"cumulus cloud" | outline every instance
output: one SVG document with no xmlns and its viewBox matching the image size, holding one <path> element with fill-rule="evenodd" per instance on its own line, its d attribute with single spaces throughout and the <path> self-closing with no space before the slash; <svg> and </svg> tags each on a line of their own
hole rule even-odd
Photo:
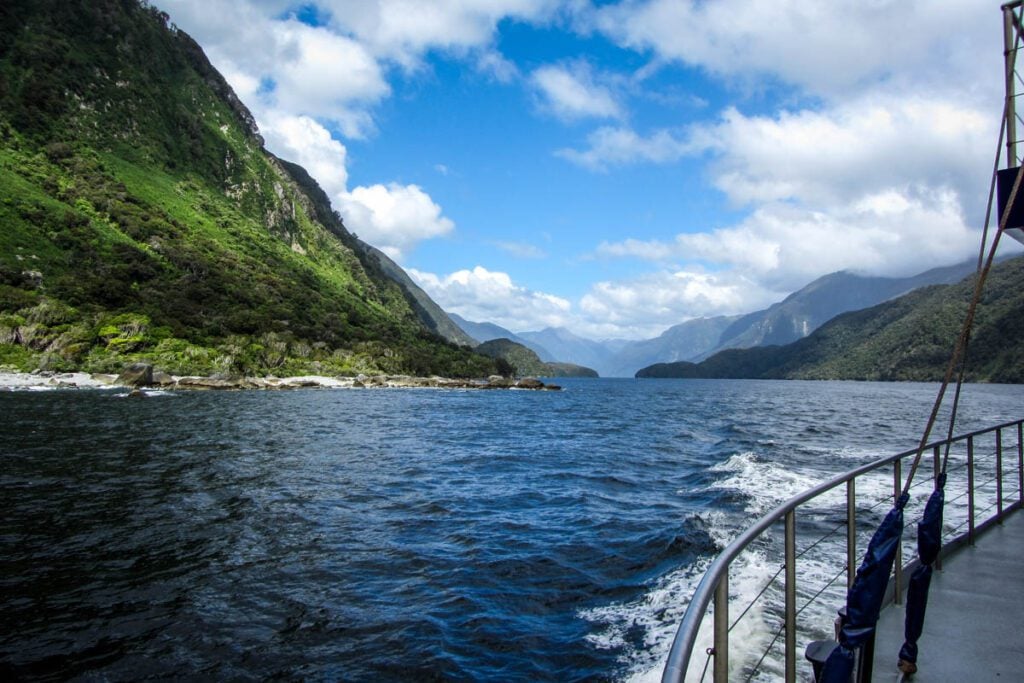
<svg viewBox="0 0 1024 683">
<path fill-rule="evenodd" d="M 791 291 L 828 272 L 850 270 L 873 275 L 901 276 L 962 260 L 977 250 L 978 233 L 966 224 L 957 197 L 952 191 L 911 188 L 902 193 L 891 189 L 865 196 L 827 212 L 811 210 L 782 202 L 763 205 L 738 225 L 707 232 L 677 235 L 673 242 L 633 240 L 600 244 L 597 254 L 614 257 L 630 257 L 659 261 L 713 262 L 729 268 L 770 291 Z"/>
<path fill-rule="evenodd" d="M 291 115 L 279 110 L 268 110 L 261 114 L 262 132 L 267 148 L 280 157 L 300 164 L 314 177 L 330 197 L 346 192 L 348 176 L 346 167 L 347 151 L 342 143 L 334 139 L 326 128 L 311 117 Z"/>
<path fill-rule="evenodd" d="M 526 21 L 543 21 L 558 9 L 559 0 L 425 0 L 413 2 L 406 0 L 322 0 L 320 4 L 330 10 L 332 26 L 355 36 L 379 56 L 393 60 L 407 68 L 416 68 L 425 52 L 436 49 L 460 52 L 489 46 L 499 23 L 503 18 Z"/>
<path fill-rule="evenodd" d="M 368 187 L 356 187 L 352 191 L 337 195 L 339 210 L 345 218 L 347 226 L 364 240 L 376 246 L 396 260 L 401 260 L 407 251 L 419 241 L 449 234 L 454 228 L 454 222 L 441 215 L 442 209 L 419 186 L 391 183 L 387 185 L 376 184 Z"/>
<path fill-rule="evenodd" d="M 590 117 L 601 118 L 621 118 L 623 114 L 620 106 L 608 87 L 597 82 L 591 68 L 585 62 L 577 62 L 570 65 L 548 65 L 539 68 L 530 75 L 530 82 L 540 97 L 542 108 L 565 120 L 571 120 Z"/>
<path fill-rule="evenodd" d="M 470 270 L 460 270 L 447 275 L 439 275 L 408 268 L 408 273 L 443 309 L 457 314 L 469 320 L 491 322 L 515 331 L 538 329 L 551 326 L 563 326 L 571 319 L 571 303 L 565 299 L 549 294 L 530 290 L 514 283 L 507 273 L 488 270 L 480 265 Z"/>
<path fill-rule="evenodd" d="M 715 170 L 715 184 L 738 204 L 794 199 L 823 206 L 890 188 L 899 188 L 910 184 L 952 188 L 965 198 L 985 186 L 984 174 L 978 172 L 990 163 L 993 117 L 971 105 L 911 95 L 896 98 L 869 96 L 815 111 L 781 112 L 772 116 L 746 116 L 730 107 L 717 123 L 697 129 L 693 134 L 694 143 L 718 153 L 719 162 Z"/>
<path fill-rule="evenodd" d="M 656 336 L 668 327 L 692 318 L 708 315 L 732 314 L 752 310 L 778 300 L 780 293 L 771 291 L 754 281 L 732 272 L 711 273 L 690 269 L 660 270 L 631 280 L 597 282 L 580 301 L 580 328 L 597 338 L 607 337 L 648 338 Z"/>
<path fill-rule="evenodd" d="M 709 262 L 736 269 L 772 291 L 798 288 L 821 274 L 846 269 L 880 275 L 904 275 L 968 258 L 976 249 L 988 191 L 981 170 L 990 165 L 992 118 L 970 105 L 915 94 L 897 98 L 873 94 L 812 110 L 748 116 L 731 107 L 715 122 L 693 126 L 661 147 L 679 155 L 710 154 L 710 180 L 734 205 L 750 207 L 751 214 L 734 226 L 677 236 L 674 240 L 629 239 L 597 246 L 597 255 L 667 262 Z M 590 166 L 624 162 L 631 158 L 619 150 L 643 149 L 643 145 L 596 145 L 580 155 Z M 660 160 L 650 153 L 648 161 Z"/>
<path fill-rule="evenodd" d="M 390 88 L 385 80 L 381 66 L 365 47 L 350 38 L 335 34 L 323 27 L 311 27 L 294 20 L 273 23 L 273 34 L 279 57 L 271 74 L 275 86 L 271 94 L 274 104 L 285 110 L 320 117 L 338 122 L 347 137 L 360 137 L 370 126 L 370 118 L 364 106 L 375 104 L 390 93 Z"/>
<path fill-rule="evenodd" d="M 939 5 L 891 1 L 852 3 L 840 7 L 827 0 L 721 0 L 712 3 L 695 0 L 633 0 L 602 7 L 592 19 L 592 25 L 625 47 L 654 52 L 660 59 L 679 61 L 731 78 L 760 79 L 767 75 L 823 96 L 839 96 L 870 83 L 884 82 L 897 91 L 908 88 L 947 89 L 954 83 L 976 84 L 989 63 L 997 68 L 998 56 L 982 38 L 990 35 L 994 6 L 977 0 L 950 0 Z"/>
</svg>

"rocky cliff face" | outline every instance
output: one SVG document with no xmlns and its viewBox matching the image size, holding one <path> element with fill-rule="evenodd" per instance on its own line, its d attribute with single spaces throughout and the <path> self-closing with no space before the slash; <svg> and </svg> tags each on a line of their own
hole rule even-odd
<svg viewBox="0 0 1024 683">
<path fill-rule="evenodd" d="M 495 364 L 443 338 L 461 340 L 435 316 L 425 293 L 414 291 L 349 232 L 313 179 L 304 170 L 266 152 L 252 116 L 191 38 L 168 23 L 167 15 L 134 0 L 96 0 L 86 3 L 51 0 L 9 0 L 0 7 L 0 306 L 0 363 L 24 368 L 109 370 L 142 359 L 177 373 L 335 373 L 386 372 L 459 376 L 491 374 Z"/>
</svg>

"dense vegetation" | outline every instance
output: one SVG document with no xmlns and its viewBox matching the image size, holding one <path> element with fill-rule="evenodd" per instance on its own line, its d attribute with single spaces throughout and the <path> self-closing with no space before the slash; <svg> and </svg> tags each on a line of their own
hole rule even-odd
<svg viewBox="0 0 1024 683">
<path fill-rule="evenodd" d="M 838 316 L 807 337 L 790 345 L 725 350 L 700 363 L 670 363 L 653 365 L 638 372 L 636 377 L 895 380 L 936 381 L 943 377 L 974 288 L 973 275 L 958 284 L 922 288 L 884 304 Z M 1024 258 L 1015 258 L 995 265 L 988 278 L 973 328 L 966 375 L 969 381 L 1024 383 Z"/>
<path fill-rule="evenodd" d="M 266 153 L 251 115 L 191 38 L 168 24 L 168 16 L 135 0 L 8 0 L 0 6 L 0 364 L 27 370 L 35 368 L 113 371 L 135 360 L 147 360 L 172 373 L 276 374 L 385 372 L 479 377 L 497 371 L 494 361 L 442 339 L 411 292 L 386 274 L 378 255 L 348 232 L 322 191 L 304 170 Z"/>
<path fill-rule="evenodd" d="M 493 339 L 476 346 L 477 352 L 496 359 L 505 363 L 513 369 L 516 376 L 553 377 L 597 377 L 598 373 L 592 369 L 570 363 L 550 362 L 543 362 L 535 351 L 523 345 L 508 339 Z"/>
</svg>

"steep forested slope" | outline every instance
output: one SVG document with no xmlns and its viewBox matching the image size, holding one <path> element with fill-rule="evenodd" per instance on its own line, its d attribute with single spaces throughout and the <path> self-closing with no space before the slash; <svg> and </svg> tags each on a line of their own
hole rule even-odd
<svg viewBox="0 0 1024 683">
<path fill-rule="evenodd" d="M 132 360 L 149 359 L 171 372 L 389 372 L 483 376 L 495 370 L 494 361 L 442 340 L 421 301 L 386 273 L 387 265 L 348 232 L 316 183 L 302 169 L 266 153 L 252 116 L 191 38 L 168 23 L 168 16 L 135 0 L 7 0 L 0 5 L 0 364 L 29 368 L 113 370 Z"/>
</svg>

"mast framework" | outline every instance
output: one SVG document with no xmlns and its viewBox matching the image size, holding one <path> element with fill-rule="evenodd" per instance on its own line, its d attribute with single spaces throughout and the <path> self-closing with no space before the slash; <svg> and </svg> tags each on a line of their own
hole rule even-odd
<svg viewBox="0 0 1024 683">
<path fill-rule="evenodd" d="M 1019 166 L 1021 161 L 1018 155 L 1018 148 L 1022 141 L 1017 137 L 1018 121 L 1024 126 L 1024 120 L 1018 117 L 1016 105 L 1018 82 L 1024 87 L 1024 81 L 1017 69 L 1016 64 L 1017 53 L 1024 38 L 1024 0 L 1015 0 L 1002 5 L 1004 32 L 1005 93 L 1006 97 L 1005 119 L 1006 143 L 1006 168 L 1013 168 Z"/>
</svg>

